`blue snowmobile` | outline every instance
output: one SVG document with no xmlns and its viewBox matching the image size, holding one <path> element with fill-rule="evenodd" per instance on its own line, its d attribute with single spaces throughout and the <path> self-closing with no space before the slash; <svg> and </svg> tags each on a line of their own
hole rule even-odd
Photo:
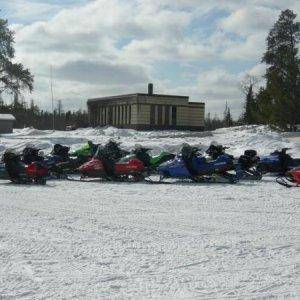
<svg viewBox="0 0 300 300">
<path fill-rule="evenodd" d="M 238 176 L 239 180 L 261 180 L 262 178 L 262 172 L 258 169 L 258 165 L 260 160 L 260 158 L 257 154 L 257 150 L 253 150 L 249 149 L 251 150 L 245 150 L 243 155 L 240 156 L 235 164 L 235 168 L 237 176 Z"/>
<path fill-rule="evenodd" d="M 7 179 L 9 177 L 7 172 L 6 169 L 4 162 L 0 162 L 0 179 Z"/>
<path fill-rule="evenodd" d="M 280 151 L 276 150 L 276 151 L 272 153 L 268 156 L 264 156 L 260 158 L 260 160 L 258 164 L 258 170 L 259 170 L 263 173 L 273 173 L 281 175 L 285 174 L 287 171 L 295 167 L 300 166 L 300 158 L 293 158 L 286 152 L 291 149 L 289 148 L 284 148 Z"/>
<path fill-rule="evenodd" d="M 166 178 L 189 179 L 195 182 L 210 182 L 231 183 L 235 183 L 238 181 L 238 177 L 234 174 L 227 172 L 233 170 L 234 170 L 234 166 L 232 157 L 226 154 L 222 154 L 215 159 L 210 160 L 203 156 L 200 152 L 198 148 L 185 145 L 182 149 L 180 154 L 176 156 L 174 160 L 165 163 L 158 167 L 158 172 L 160 175 L 160 183 Z"/>
<path fill-rule="evenodd" d="M 262 180 L 262 173 L 258 170 L 257 166 L 260 159 L 258 155 L 256 150 L 245 150 L 243 155 L 238 158 L 234 158 L 234 157 L 225 153 L 225 150 L 230 148 L 229 147 L 225 147 L 221 145 L 216 145 L 212 143 L 206 151 L 206 155 L 207 153 L 211 158 L 215 160 L 222 155 L 228 155 L 233 161 L 236 174 L 239 180 Z"/>
</svg>

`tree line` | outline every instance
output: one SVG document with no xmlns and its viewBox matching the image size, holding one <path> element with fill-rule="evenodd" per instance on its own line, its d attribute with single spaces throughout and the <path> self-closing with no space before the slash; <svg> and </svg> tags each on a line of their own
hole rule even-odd
<svg viewBox="0 0 300 300">
<path fill-rule="evenodd" d="M 62 105 L 59 100 L 57 106 L 54 110 L 54 113 L 42 110 L 35 104 L 33 99 L 31 100 L 29 105 L 24 101 L 19 101 L 16 96 L 13 103 L 8 105 L 4 104 L 3 100 L 0 99 L 0 113 L 5 113 L 14 115 L 16 119 L 14 126 L 17 128 L 32 127 L 42 130 L 51 129 L 60 130 L 64 130 L 69 127 L 70 128 L 80 128 L 89 126 L 89 122 L 88 113 L 85 111 L 80 109 L 76 111 L 63 111 Z"/>
</svg>

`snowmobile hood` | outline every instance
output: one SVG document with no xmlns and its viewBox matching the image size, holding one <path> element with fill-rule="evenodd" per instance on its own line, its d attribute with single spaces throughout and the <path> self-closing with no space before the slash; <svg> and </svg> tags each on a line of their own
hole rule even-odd
<svg viewBox="0 0 300 300">
<path fill-rule="evenodd" d="M 300 166 L 299 166 L 295 168 L 294 168 L 288 172 L 292 177 L 295 182 L 295 183 L 300 184 Z"/>
</svg>

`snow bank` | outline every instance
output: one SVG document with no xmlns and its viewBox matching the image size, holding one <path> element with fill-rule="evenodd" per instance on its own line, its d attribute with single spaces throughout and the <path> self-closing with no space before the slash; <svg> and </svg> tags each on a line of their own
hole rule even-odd
<svg viewBox="0 0 300 300">
<path fill-rule="evenodd" d="M 124 148 L 128 149 L 132 148 L 136 144 L 140 144 L 153 149 L 154 153 L 164 149 L 171 151 L 178 151 L 184 141 L 185 142 L 199 147 L 205 150 L 213 140 L 230 147 L 228 152 L 236 156 L 241 155 L 243 151 L 250 148 L 257 150 L 260 155 L 265 155 L 276 149 L 280 149 L 284 147 L 292 148 L 291 154 L 296 155 L 300 154 L 300 148 L 299 143 L 293 141 L 289 141 L 284 134 L 273 131 L 267 126 L 239 126 L 241 127 L 224 128 L 209 132 L 170 131 L 138 131 L 127 129 L 119 129 L 112 127 L 84 128 L 71 131 L 65 131 L 37 130 L 33 128 L 15 129 L 13 134 L 8 134 L 0 136 L 0 153 L 9 148 L 14 148 L 20 150 L 29 144 L 43 149 L 45 153 L 50 152 L 54 144 L 59 143 L 70 146 L 74 150 L 89 140 L 99 143 L 105 143 L 110 139 L 115 139 L 121 142 Z"/>
</svg>

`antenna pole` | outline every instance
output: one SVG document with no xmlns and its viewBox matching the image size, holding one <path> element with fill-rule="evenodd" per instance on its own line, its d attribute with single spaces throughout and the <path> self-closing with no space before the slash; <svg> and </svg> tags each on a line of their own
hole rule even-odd
<svg viewBox="0 0 300 300">
<path fill-rule="evenodd" d="M 50 81 L 51 93 L 52 109 L 52 128 L 54 132 L 55 129 L 55 123 L 54 108 L 54 103 L 53 88 L 53 79 L 52 68 L 52 64 L 50 67 Z"/>
</svg>

